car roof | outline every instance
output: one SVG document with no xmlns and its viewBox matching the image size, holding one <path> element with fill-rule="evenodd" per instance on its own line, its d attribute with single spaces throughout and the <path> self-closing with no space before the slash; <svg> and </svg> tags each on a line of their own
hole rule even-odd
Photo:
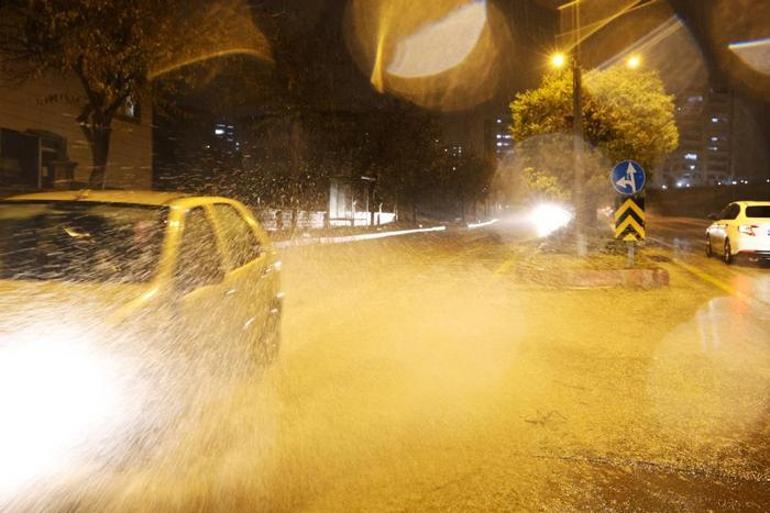
<svg viewBox="0 0 770 513">
<path fill-rule="evenodd" d="M 74 201 L 131 204 L 165 206 L 176 204 L 183 206 L 218 201 L 233 201 L 225 198 L 202 196 L 194 196 L 182 193 L 139 190 L 86 190 L 75 191 L 52 191 L 17 195 L 5 199 L 5 201 Z"/>
<path fill-rule="evenodd" d="M 763 201 L 743 200 L 739 200 L 741 201 L 737 201 L 731 202 L 737 204 L 744 206 L 770 206 L 770 201 Z"/>
</svg>

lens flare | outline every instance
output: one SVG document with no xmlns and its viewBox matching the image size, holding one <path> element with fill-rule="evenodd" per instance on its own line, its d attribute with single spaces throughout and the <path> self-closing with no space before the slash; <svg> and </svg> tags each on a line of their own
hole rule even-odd
<svg viewBox="0 0 770 513">
<path fill-rule="evenodd" d="M 397 44 L 393 55 L 387 68 L 388 73 L 401 77 L 410 78 L 440 74 L 461 64 L 476 46 L 487 24 L 486 3 L 482 0 L 476 0 L 453 11 L 443 18 L 419 28 L 416 32 L 400 40 Z"/>
<path fill-rule="evenodd" d="M 504 17 L 487 0 L 444 0 L 420 3 L 403 0 L 350 0 L 345 18 L 347 43 L 361 70 L 370 76 L 371 83 L 378 91 L 392 93 L 427 108 L 445 111 L 464 110 L 486 101 L 496 93 L 503 58 L 511 56 L 512 42 Z"/>
<path fill-rule="evenodd" d="M 268 40 L 255 24 L 247 3 L 242 0 L 225 0 L 218 2 L 202 2 L 192 7 L 184 16 L 180 16 L 177 25 L 168 28 L 169 32 L 167 39 L 169 47 L 159 55 L 148 74 L 150 79 L 154 79 L 190 65 L 212 59 L 235 55 L 247 55 L 263 61 L 272 62 L 272 52 Z"/>
<path fill-rule="evenodd" d="M 755 71 L 766 75 L 770 75 L 770 38 L 760 40 L 730 44 L 728 47 L 741 61 Z"/>
</svg>

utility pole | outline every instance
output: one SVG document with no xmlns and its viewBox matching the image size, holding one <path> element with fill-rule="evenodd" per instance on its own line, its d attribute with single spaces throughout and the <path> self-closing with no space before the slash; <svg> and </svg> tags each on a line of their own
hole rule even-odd
<svg viewBox="0 0 770 513">
<path fill-rule="evenodd" d="M 580 63 L 580 0 L 575 0 L 574 11 L 574 28 L 575 40 L 572 53 L 573 99 L 573 146 L 574 170 L 573 201 L 575 208 L 575 239 L 577 256 L 584 258 L 587 254 L 587 243 L 585 231 L 585 198 L 584 189 L 585 175 L 583 163 L 583 140 L 584 136 L 582 110 L 582 69 Z"/>
</svg>

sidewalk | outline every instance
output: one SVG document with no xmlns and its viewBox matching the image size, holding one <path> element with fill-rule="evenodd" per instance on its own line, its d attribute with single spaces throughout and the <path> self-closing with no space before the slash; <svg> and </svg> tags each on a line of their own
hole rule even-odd
<svg viewBox="0 0 770 513">
<path fill-rule="evenodd" d="M 320 244 L 334 244 L 369 240 L 420 233 L 439 232 L 450 230 L 472 230 L 486 227 L 497 223 L 498 219 L 490 219 L 481 222 L 461 224 L 428 220 L 416 225 L 409 223 L 393 223 L 377 226 L 343 227 L 320 229 L 304 230 L 296 232 L 293 236 L 290 230 L 268 232 L 276 248 L 282 248 Z"/>
</svg>

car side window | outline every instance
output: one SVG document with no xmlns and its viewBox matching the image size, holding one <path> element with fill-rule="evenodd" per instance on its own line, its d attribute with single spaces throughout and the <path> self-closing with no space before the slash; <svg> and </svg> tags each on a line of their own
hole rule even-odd
<svg viewBox="0 0 770 513">
<path fill-rule="evenodd" d="M 221 282 L 224 273 L 222 258 L 216 244 L 216 237 L 202 207 L 195 207 L 186 214 L 175 272 L 175 279 L 178 289 L 183 293 L 189 292 L 199 287 Z"/>
<path fill-rule="evenodd" d="M 720 212 L 719 217 L 720 220 L 733 220 L 737 218 L 740 211 L 740 206 L 736 204 L 729 204 Z"/>
<path fill-rule="evenodd" d="M 213 205 L 217 220 L 221 228 L 226 248 L 234 268 L 240 267 L 259 257 L 262 251 L 260 243 L 252 228 L 245 220 L 239 211 L 229 204 L 220 203 Z"/>
</svg>

